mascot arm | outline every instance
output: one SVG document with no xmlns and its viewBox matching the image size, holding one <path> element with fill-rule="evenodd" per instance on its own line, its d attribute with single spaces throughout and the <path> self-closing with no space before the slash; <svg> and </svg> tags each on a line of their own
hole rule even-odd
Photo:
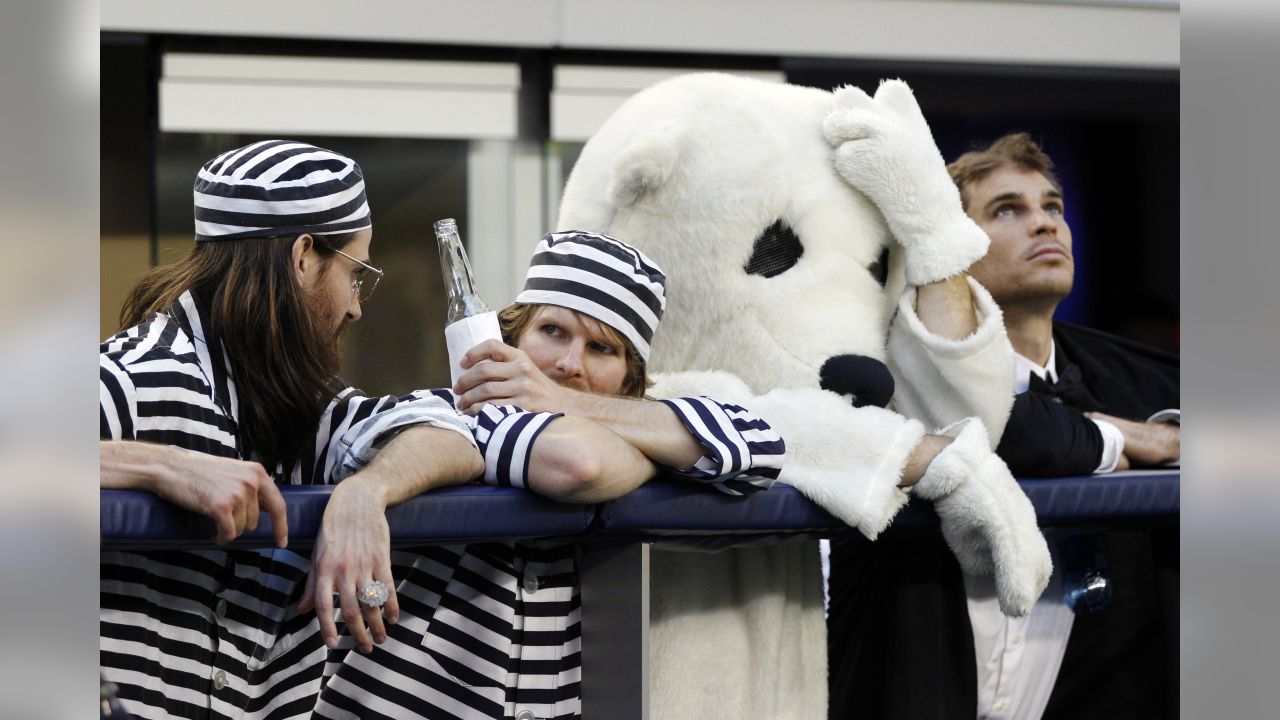
<svg viewBox="0 0 1280 720">
<path fill-rule="evenodd" d="M 878 535 L 907 500 L 907 495 L 898 487 L 904 466 L 924 435 L 923 424 L 877 407 L 855 408 L 835 393 L 814 389 L 780 389 L 755 397 L 738 377 L 722 372 L 684 372 L 658 375 L 651 393 L 656 397 L 690 394 L 700 392 L 749 408 L 769 423 L 786 442 L 787 456 L 778 479 L 797 488 L 804 495 L 872 540 Z"/>
<path fill-rule="evenodd" d="M 921 286 L 954 276 L 985 255 L 990 241 L 985 233 L 963 210 L 961 198 L 910 88 L 900 80 L 883 81 L 873 99 L 857 87 L 845 87 L 836 91 L 833 110 L 824 118 L 823 129 L 827 141 L 834 149 L 834 166 L 843 178 L 877 204 L 895 238 L 906 252 L 906 278 L 913 286 Z"/>
<path fill-rule="evenodd" d="M 982 420 L 991 437 L 998 441 L 1006 424 L 1013 400 L 1014 355 L 1004 328 L 1000 310 L 985 288 L 969 277 L 979 326 L 973 334 L 961 340 L 951 340 L 929 332 L 915 311 L 916 289 L 908 288 L 902 295 L 889 333 L 887 363 L 896 381 L 894 408 L 906 416 L 919 419 L 928 427 L 945 427 L 965 417 L 976 416 Z"/>
<path fill-rule="evenodd" d="M 972 575 L 994 575 L 1000 609 L 1008 616 L 1023 616 L 1029 611 L 1045 588 L 1053 568 L 1046 541 L 1038 528 L 1034 508 L 1001 459 L 991 451 L 986 429 L 978 419 L 970 418 L 938 432 L 954 439 L 931 463 L 922 479 L 912 487 L 912 494 L 932 500 L 940 520 L 942 534 L 965 573 Z"/>
</svg>

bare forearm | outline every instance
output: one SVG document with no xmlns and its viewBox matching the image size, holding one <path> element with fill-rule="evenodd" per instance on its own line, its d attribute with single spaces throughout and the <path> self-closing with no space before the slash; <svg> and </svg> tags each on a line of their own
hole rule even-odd
<svg viewBox="0 0 1280 720">
<path fill-rule="evenodd" d="M 909 457 L 903 472 L 899 487 L 907 487 L 913 485 L 922 478 L 929 465 L 937 455 L 951 443 L 951 439 L 947 437 L 938 435 L 925 435 L 919 444 Z"/>
<path fill-rule="evenodd" d="M 656 468 L 641 452 L 612 431 L 588 419 L 566 415 L 555 419 L 539 435 L 533 446 L 528 478 L 529 489 L 551 498 L 567 502 L 601 502 L 617 498 L 640 486 L 656 473 Z"/>
<path fill-rule="evenodd" d="M 259 463 L 189 451 L 169 446 L 133 441 L 100 441 L 100 480 L 102 488 L 146 490 L 178 506 L 212 517 L 217 527 L 215 542 L 227 542 L 258 525 L 260 510 L 266 511 L 271 518 L 277 545 L 283 548 L 287 542 L 287 519 L 284 499 L 269 475 Z"/>
<path fill-rule="evenodd" d="M 1123 455 L 1132 463 L 1142 465 L 1158 465 L 1178 460 L 1180 456 L 1180 426 L 1171 424 L 1132 421 L 1100 413 L 1085 413 L 1088 417 L 1104 420 L 1116 426 L 1124 434 L 1124 444 Z"/>
<path fill-rule="evenodd" d="M 936 335 L 953 340 L 961 340 L 971 335 L 977 330 L 978 324 L 972 292 L 964 274 L 958 274 L 944 280 L 921 286 L 917 289 L 916 312 L 925 328 Z"/>
<path fill-rule="evenodd" d="M 100 441 L 100 487 L 110 489 L 138 489 L 154 491 L 157 486 L 166 482 L 173 476 L 175 467 L 179 465 L 186 453 L 173 447 L 137 441 L 115 440 Z"/>
<path fill-rule="evenodd" d="M 465 483 L 479 476 L 483 470 L 483 461 L 478 452 L 465 438 L 451 430 L 422 426 L 405 429 L 383 447 L 366 468 L 342 481 L 334 491 L 369 493 L 385 507 L 397 504 L 431 489 Z"/>
<path fill-rule="evenodd" d="M 635 448 L 653 463 L 662 466 L 684 470 L 692 467 L 703 457 L 705 450 L 668 406 L 659 402 L 594 395 L 575 391 L 571 397 L 570 406 L 563 410 L 568 414 L 589 419 L 610 430 Z"/>
</svg>

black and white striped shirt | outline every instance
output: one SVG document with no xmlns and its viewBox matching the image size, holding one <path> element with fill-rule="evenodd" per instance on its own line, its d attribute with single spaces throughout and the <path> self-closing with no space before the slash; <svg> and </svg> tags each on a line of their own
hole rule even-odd
<svg viewBox="0 0 1280 720">
<path fill-rule="evenodd" d="M 575 547 L 562 541 L 550 541 L 443 545 L 391 552 L 401 610 L 399 623 L 387 626 L 388 640 L 367 656 L 354 651 L 345 630 L 335 651 L 323 647 L 314 615 L 296 613 L 310 560 L 288 550 L 102 553 L 101 656 L 104 678 L 118 685 L 124 706 L 139 717 L 518 718 L 526 710 L 539 719 L 580 717 L 580 614 Z M 219 349 L 203 341 L 205 320 L 188 294 L 175 310 L 107 340 L 101 349 L 102 438 L 147 440 L 230 457 L 240 457 L 235 432 L 235 388 Z M 533 442 L 555 415 L 487 405 L 475 419 L 461 419 L 452 409 L 453 396 L 446 390 L 372 399 L 348 389 L 328 408 L 319 425 L 313 457 L 302 458 L 289 472 L 277 471 L 277 482 L 308 483 L 335 481 L 363 467 L 378 436 L 408 424 L 427 423 L 473 434 L 486 460 L 485 482 L 522 487 Z M 763 490 L 775 481 L 784 457 L 784 444 L 766 423 L 745 409 L 699 397 L 666 401 L 708 452 L 685 476 L 737 495 Z"/>
<path fill-rule="evenodd" d="M 388 628 L 389 639 L 367 656 L 352 652 L 325 670 L 330 679 L 317 706 L 317 717 L 464 718 L 535 718 L 564 720 L 580 717 L 580 606 L 575 545 L 561 540 L 512 543 L 479 543 L 394 552 L 392 561 L 402 613 L 399 624 Z M 698 397 L 666 401 L 708 452 L 693 468 L 679 474 L 733 494 L 746 494 L 768 488 L 776 478 L 785 455 L 784 443 L 767 423 L 743 408 Z M 526 412 L 517 407 L 486 405 L 472 421 L 477 443 L 485 459 L 485 483 L 523 488 L 534 441 L 559 414 Z M 447 390 L 433 390 L 441 398 L 453 402 L 457 399 Z"/>
<path fill-rule="evenodd" d="M 100 660 L 104 677 L 118 686 L 121 703 L 137 717 L 289 718 L 309 716 L 322 683 L 322 672 L 329 655 L 322 643 L 315 614 L 297 614 L 310 559 L 287 549 L 223 551 L 101 552 L 100 621 Z M 219 343 L 206 340 L 207 315 L 187 292 L 174 308 L 103 342 L 100 352 L 100 434 L 103 439 L 147 441 L 225 457 L 244 459 L 236 431 L 237 391 Z M 456 431 L 471 439 L 471 431 L 449 404 L 425 391 L 398 397 L 369 397 L 349 387 L 330 402 L 318 424 L 313 449 L 289 468 L 276 468 L 275 482 L 298 484 L 335 482 L 364 466 L 373 454 L 373 441 L 395 429 L 423 423 Z"/>
</svg>

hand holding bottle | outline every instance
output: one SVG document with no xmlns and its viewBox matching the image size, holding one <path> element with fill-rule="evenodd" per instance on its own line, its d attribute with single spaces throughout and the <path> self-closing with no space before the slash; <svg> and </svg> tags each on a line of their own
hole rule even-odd
<svg viewBox="0 0 1280 720">
<path fill-rule="evenodd" d="M 456 384 L 461 371 L 460 362 L 465 352 L 487 340 L 502 340 L 496 313 L 490 310 L 480 298 L 475 289 L 471 268 L 454 219 L 446 218 L 435 222 L 434 227 L 438 243 L 441 269 L 448 301 L 445 334 L 448 350 L 452 383 Z"/>
<path fill-rule="evenodd" d="M 468 350 L 460 360 L 462 371 L 451 389 L 458 396 L 457 407 L 459 411 L 474 415 L 483 404 L 513 405 L 532 412 L 563 412 L 569 408 L 577 391 L 559 385 L 544 374 L 534 363 L 525 352 L 497 340 L 488 340 Z"/>
</svg>

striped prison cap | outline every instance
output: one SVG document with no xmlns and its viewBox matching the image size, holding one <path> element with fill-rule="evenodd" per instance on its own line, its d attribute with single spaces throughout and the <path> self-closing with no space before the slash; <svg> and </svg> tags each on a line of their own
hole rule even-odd
<svg viewBox="0 0 1280 720">
<path fill-rule="evenodd" d="M 539 244 L 531 260 L 524 288 L 514 301 L 518 304 L 551 304 L 578 311 L 608 325 L 619 332 L 633 344 L 642 358 L 647 361 L 653 336 L 665 308 L 665 275 L 656 263 L 634 248 L 609 236 L 579 231 L 566 231 L 546 235 Z"/>
<path fill-rule="evenodd" d="M 197 242 L 231 240 L 307 233 L 321 235 L 353 232 L 372 227 L 362 171 L 355 161 L 340 154 L 301 142 L 282 140 L 267 140 L 226 152 L 209 161 L 199 170 L 194 186 L 195 237 Z"/>
</svg>

